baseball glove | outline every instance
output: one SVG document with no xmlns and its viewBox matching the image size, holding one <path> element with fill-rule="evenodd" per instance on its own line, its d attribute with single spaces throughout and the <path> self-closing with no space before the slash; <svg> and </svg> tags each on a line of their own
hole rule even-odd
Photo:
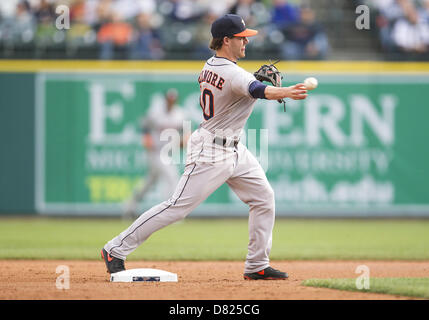
<svg viewBox="0 0 429 320">
<path fill-rule="evenodd" d="M 277 61 L 268 65 L 263 65 L 255 72 L 254 73 L 255 78 L 260 81 L 263 82 L 263 81 L 270 82 L 273 86 L 277 87 L 281 87 L 282 86 L 282 82 L 283 76 L 282 76 L 280 71 L 274 66 L 276 63 L 280 61 L 280 60 Z M 279 103 L 283 103 L 284 107 L 284 111 L 285 109 L 285 101 L 282 99 L 278 100 L 277 100 Z"/>
</svg>

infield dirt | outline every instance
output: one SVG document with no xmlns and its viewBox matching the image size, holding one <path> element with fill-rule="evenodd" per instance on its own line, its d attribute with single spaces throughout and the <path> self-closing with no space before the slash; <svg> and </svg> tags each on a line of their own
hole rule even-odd
<svg viewBox="0 0 429 320">
<path fill-rule="evenodd" d="M 134 261 L 126 262 L 127 269 L 138 268 L 155 268 L 177 273 L 179 281 L 175 283 L 140 282 L 136 283 L 110 283 L 103 261 L 45 260 L 0 260 L 0 299 L 5 300 L 23 299 L 28 300 L 60 300 L 64 299 L 73 300 L 137 299 L 142 300 L 291 300 L 324 299 L 328 300 L 347 299 L 359 300 L 366 299 L 413 299 L 408 297 L 360 292 L 348 292 L 329 289 L 308 287 L 301 285 L 303 280 L 314 278 L 356 278 L 360 275 L 354 272 L 359 265 L 369 266 L 370 277 L 429 277 L 429 261 L 272 261 L 272 267 L 288 272 L 290 279 L 282 281 L 246 281 L 242 278 L 243 262 L 229 261 L 199 262 L 191 261 Z M 70 289 L 56 289 L 57 277 L 61 275 L 55 271 L 59 265 L 68 266 L 70 273 Z"/>
</svg>

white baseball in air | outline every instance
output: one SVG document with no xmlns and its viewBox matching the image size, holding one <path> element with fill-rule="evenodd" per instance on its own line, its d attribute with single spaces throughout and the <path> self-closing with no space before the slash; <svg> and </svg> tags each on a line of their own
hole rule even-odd
<svg viewBox="0 0 429 320">
<path fill-rule="evenodd" d="M 318 81 L 317 79 L 313 77 L 309 77 L 304 80 L 304 84 L 308 90 L 312 90 L 316 88 L 318 85 Z"/>
</svg>

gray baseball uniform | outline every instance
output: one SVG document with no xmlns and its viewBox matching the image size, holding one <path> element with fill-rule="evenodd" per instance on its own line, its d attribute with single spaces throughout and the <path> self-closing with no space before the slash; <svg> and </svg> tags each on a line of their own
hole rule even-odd
<svg viewBox="0 0 429 320">
<path fill-rule="evenodd" d="M 274 194 L 262 168 L 256 159 L 238 139 L 256 101 L 249 93 L 249 84 L 255 80 L 253 75 L 244 70 L 235 63 L 225 58 L 221 58 L 214 56 L 207 61 L 198 79 L 201 91 L 200 102 L 203 112 L 204 120 L 193 133 L 188 141 L 186 163 L 184 172 L 180 179 L 172 197 L 146 211 L 129 227 L 106 244 L 104 248 L 110 255 L 123 260 L 154 232 L 185 217 L 225 182 L 249 208 L 249 235 L 248 252 L 245 264 L 245 273 L 259 272 L 269 266 L 269 258 L 275 214 L 275 205 Z"/>
<path fill-rule="evenodd" d="M 123 217 L 130 218 L 135 216 L 138 204 L 144 197 L 150 189 L 160 181 L 163 182 L 163 192 L 162 196 L 166 199 L 170 197 L 173 193 L 180 177 L 178 171 L 177 166 L 173 163 L 164 161 L 160 161 L 160 157 L 161 149 L 170 141 L 162 141 L 161 136 L 162 132 L 167 129 L 173 129 L 178 131 L 182 131 L 184 118 L 183 112 L 179 106 L 174 105 L 171 110 L 168 110 L 166 100 L 164 100 L 164 104 L 157 108 L 157 105 L 149 110 L 147 115 L 142 121 L 141 126 L 143 131 L 151 135 L 153 143 L 153 147 L 148 150 L 148 173 L 146 177 L 140 181 L 133 192 L 132 196 L 127 202 L 123 213 Z"/>
</svg>

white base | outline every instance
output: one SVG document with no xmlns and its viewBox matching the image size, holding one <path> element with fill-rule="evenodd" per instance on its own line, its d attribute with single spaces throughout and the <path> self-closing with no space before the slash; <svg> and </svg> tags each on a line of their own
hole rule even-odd
<svg viewBox="0 0 429 320">
<path fill-rule="evenodd" d="M 111 282 L 141 282 L 146 281 L 167 282 L 178 282 L 177 274 L 171 273 L 166 271 L 155 269 L 143 268 L 138 269 L 131 269 L 111 274 L 110 279 Z"/>
</svg>

